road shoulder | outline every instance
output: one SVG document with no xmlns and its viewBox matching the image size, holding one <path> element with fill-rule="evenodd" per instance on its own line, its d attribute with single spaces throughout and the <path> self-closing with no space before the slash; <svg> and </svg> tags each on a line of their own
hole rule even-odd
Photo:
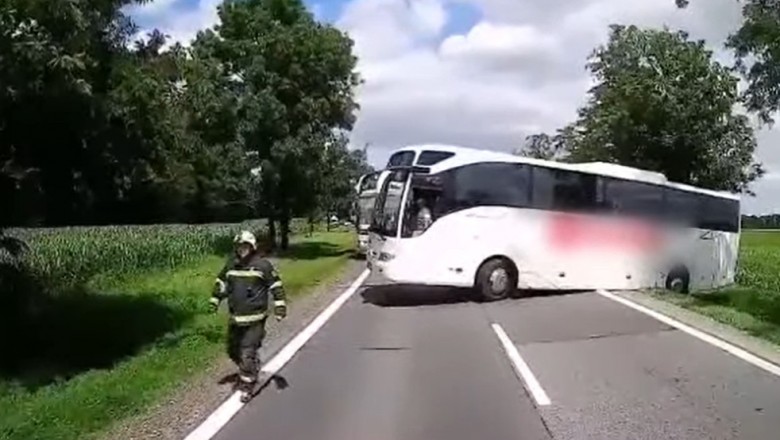
<svg viewBox="0 0 780 440">
<path fill-rule="evenodd" d="M 646 292 L 634 291 L 626 292 L 612 292 L 613 294 L 654 310 L 667 316 L 736 346 L 776 365 L 780 365 L 780 347 L 768 341 L 748 334 L 738 329 L 691 310 L 686 309 L 664 300 L 655 298 Z"/>
<path fill-rule="evenodd" d="M 106 440 L 119 438 L 130 440 L 150 439 L 169 440 L 179 440 L 184 437 L 201 422 L 228 397 L 233 393 L 232 384 L 228 378 L 236 370 L 228 358 L 224 355 L 207 370 L 183 384 L 180 390 L 142 414 L 119 423 L 97 437 Z M 279 323 L 269 321 L 265 345 L 260 352 L 262 362 L 266 362 L 276 352 L 280 349 L 304 327 L 324 308 L 346 289 L 350 284 L 365 268 L 365 261 L 350 260 L 338 276 L 316 288 L 311 292 L 295 299 L 290 308 L 290 313 L 287 319 Z"/>
</svg>

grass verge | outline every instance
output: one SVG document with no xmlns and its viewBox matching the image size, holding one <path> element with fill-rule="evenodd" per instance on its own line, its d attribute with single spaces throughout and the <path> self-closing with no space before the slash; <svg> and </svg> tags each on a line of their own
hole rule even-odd
<svg viewBox="0 0 780 440">
<path fill-rule="evenodd" d="M 216 273 L 225 260 L 216 256 L 207 256 L 178 269 L 134 275 L 113 283 L 107 280 L 94 284 L 75 301 L 109 303 L 112 307 L 94 306 L 85 310 L 97 313 L 109 312 L 114 314 L 100 317 L 84 315 L 68 321 L 69 325 L 78 328 L 62 328 L 64 342 L 72 347 L 41 347 L 40 350 L 95 351 L 103 343 L 108 350 L 115 341 L 121 344 L 148 337 L 149 329 L 164 330 L 160 335 L 118 361 L 45 386 L 33 387 L 21 379 L 0 379 L 0 439 L 81 439 L 100 432 L 117 420 L 141 413 L 144 409 L 162 398 L 190 376 L 206 368 L 223 350 L 226 319 L 225 314 L 209 315 L 206 302 Z M 353 234 L 341 232 L 315 233 L 312 237 L 295 239 L 290 250 L 278 258 L 277 264 L 289 296 L 294 298 L 320 283 L 336 276 L 348 261 L 354 240 Z M 129 306 L 121 308 L 129 304 L 143 304 L 147 306 Z"/>
<path fill-rule="evenodd" d="M 766 340 L 780 346 L 780 320 L 770 315 L 774 306 L 771 302 L 777 303 L 778 294 L 770 295 L 747 288 L 737 287 L 720 291 L 689 295 L 669 293 L 655 293 L 654 297 L 668 301 L 676 305 L 709 317 L 721 323 L 726 324 L 752 335 Z"/>
</svg>

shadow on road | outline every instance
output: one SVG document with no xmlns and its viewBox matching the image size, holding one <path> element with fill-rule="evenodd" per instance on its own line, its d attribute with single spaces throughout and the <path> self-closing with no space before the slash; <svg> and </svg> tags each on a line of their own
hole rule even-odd
<svg viewBox="0 0 780 440">
<path fill-rule="evenodd" d="M 295 260 L 312 260 L 324 257 L 334 257 L 348 254 L 353 252 L 352 250 L 343 248 L 330 242 L 318 241 L 304 241 L 306 242 L 291 243 L 287 250 L 272 253 L 273 256 L 280 258 L 287 258 Z"/>
<path fill-rule="evenodd" d="M 276 389 L 283 390 L 289 387 L 289 382 L 282 376 L 278 375 L 274 375 L 269 379 L 271 380 L 267 381 L 263 387 L 263 389 L 269 385 L 272 381 Z"/>
<path fill-rule="evenodd" d="M 475 302 L 476 297 L 470 289 L 462 289 L 447 287 L 440 287 L 397 285 L 370 285 L 362 290 L 361 294 L 364 303 L 368 303 L 382 307 L 414 307 Z"/>
<path fill-rule="evenodd" d="M 476 303 L 483 302 L 477 294 L 469 288 L 438 287 L 394 284 L 385 285 L 368 285 L 360 292 L 364 302 L 383 307 L 414 307 L 464 303 Z M 519 290 L 515 296 L 502 301 L 493 302 L 499 304 L 504 301 L 513 301 L 531 298 L 550 296 L 561 296 L 589 292 L 586 290 Z"/>
<path fill-rule="evenodd" d="M 359 253 L 355 251 L 351 254 L 350 259 L 354 260 L 363 261 L 367 260 L 366 259 L 366 255 L 364 254 Z"/>
<path fill-rule="evenodd" d="M 272 383 L 273 383 L 277 390 L 283 390 L 289 387 L 289 383 L 286 378 L 280 375 L 274 374 L 269 379 L 262 383 L 260 387 L 255 394 L 260 394 L 264 390 Z M 219 386 L 220 385 L 230 384 L 234 391 L 238 389 L 239 377 L 238 373 L 232 373 L 225 376 L 218 381 Z"/>
</svg>

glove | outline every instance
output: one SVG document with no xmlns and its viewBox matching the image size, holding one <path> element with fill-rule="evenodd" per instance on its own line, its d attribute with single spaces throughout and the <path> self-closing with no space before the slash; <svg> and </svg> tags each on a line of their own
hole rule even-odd
<svg viewBox="0 0 780 440">
<path fill-rule="evenodd" d="M 211 313 L 213 313 L 217 312 L 219 307 L 220 301 L 219 299 L 215 297 L 211 297 L 209 300 L 209 308 Z"/>
<path fill-rule="evenodd" d="M 222 280 L 218 279 L 215 282 L 212 292 L 212 296 L 215 297 L 215 298 L 224 293 L 225 289 L 225 284 Z"/>
<path fill-rule="evenodd" d="M 282 303 L 276 303 L 274 306 L 274 314 L 276 318 L 277 322 L 283 319 L 287 316 L 287 308 L 286 304 Z"/>
</svg>

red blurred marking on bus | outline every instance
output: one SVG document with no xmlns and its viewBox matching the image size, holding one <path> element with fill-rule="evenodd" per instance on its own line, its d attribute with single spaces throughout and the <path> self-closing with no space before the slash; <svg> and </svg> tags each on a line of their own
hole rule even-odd
<svg viewBox="0 0 780 440">
<path fill-rule="evenodd" d="M 663 234 L 659 228 L 647 222 L 637 220 L 591 217 L 583 215 L 559 214 L 553 216 L 550 223 L 548 240 L 551 245 L 558 250 L 578 250 L 589 249 L 648 252 L 660 248 L 663 242 Z"/>
</svg>

